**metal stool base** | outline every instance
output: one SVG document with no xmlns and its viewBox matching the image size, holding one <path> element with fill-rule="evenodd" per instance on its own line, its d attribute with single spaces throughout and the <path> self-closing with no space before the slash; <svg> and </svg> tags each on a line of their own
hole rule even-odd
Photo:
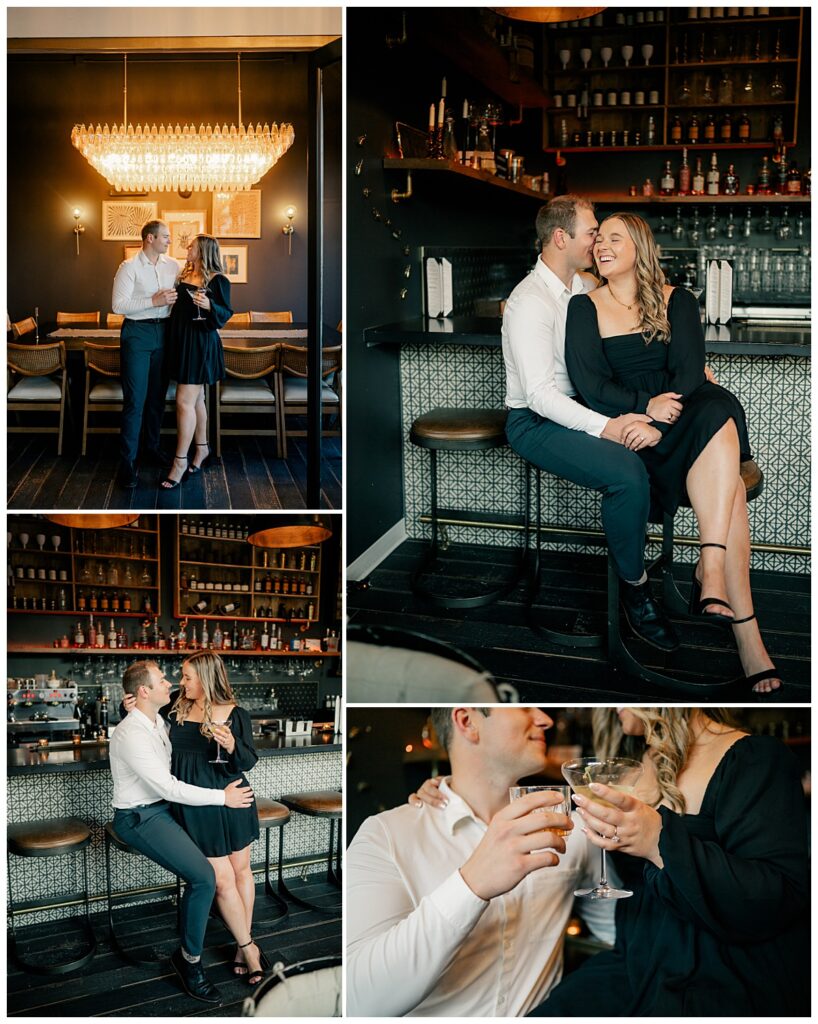
<svg viewBox="0 0 818 1024">
<path fill-rule="evenodd" d="M 333 916 L 337 916 L 339 912 L 338 908 L 325 907 L 303 899 L 292 893 L 284 882 L 283 873 L 284 860 L 283 855 L 283 828 L 279 837 L 278 875 L 277 882 L 278 893 L 288 901 L 306 909 Z M 335 848 L 335 819 L 330 819 L 330 839 L 327 864 L 327 881 L 340 889 L 341 883 L 341 829 L 339 824 L 337 850 Z M 333 855 L 335 855 L 335 867 L 333 868 Z"/>
</svg>

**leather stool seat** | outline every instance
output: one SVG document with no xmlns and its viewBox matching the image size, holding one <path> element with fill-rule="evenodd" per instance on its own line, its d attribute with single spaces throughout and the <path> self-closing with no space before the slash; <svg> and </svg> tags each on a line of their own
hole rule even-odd
<svg viewBox="0 0 818 1024">
<path fill-rule="evenodd" d="M 7 833 L 9 852 L 19 856 L 59 856 L 82 848 L 90 842 L 91 836 L 90 828 L 82 820 L 72 817 L 43 820 L 9 825 Z"/>
<path fill-rule="evenodd" d="M 119 836 L 114 827 L 113 822 L 107 822 L 105 828 L 105 832 L 108 839 L 119 849 L 127 853 L 138 853 L 139 851 L 132 847 L 123 839 Z"/>
<path fill-rule="evenodd" d="M 281 827 L 289 821 L 290 817 L 290 811 L 284 804 L 270 799 L 256 797 L 256 804 L 259 822 L 260 827 Z"/>
<path fill-rule="evenodd" d="M 77 817 L 65 817 L 10 824 L 7 829 L 8 875 L 8 916 L 10 929 L 8 948 L 11 958 L 26 972 L 39 975 L 66 974 L 84 967 L 95 955 L 97 945 L 90 919 L 90 911 L 87 855 L 92 836 L 89 826 Z M 84 915 L 79 921 L 83 944 L 79 952 L 72 954 L 73 959 L 47 963 L 41 956 L 35 961 L 26 960 L 18 949 L 15 927 L 15 915 L 22 907 L 15 907 L 12 895 L 14 888 L 12 856 L 27 857 L 56 857 L 75 854 L 82 851 L 83 891 L 80 895 L 84 904 Z M 61 922 L 55 922 L 61 932 Z"/>
<path fill-rule="evenodd" d="M 411 442 L 420 447 L 452 451 L 480 450 L 503 446 L 507 443 L 505 435 L 506 410 L 436 408 L 417 417 L 413 422 L 410 434 Z"/>
<path fill-rule="evenodd" d="M 308 791 L 281 796 L 281 804 L 290 810 L 307 816 L 321 818 L 329 820 L 330 826 L 327 859 L 327 880 L 340 888 L 341 882 L 340 860 L 341 856 L 341 826 L 339 820 L 338 831 L 337 855 L 335 851 L 335 822 L 342 817 L 342 793 L 335 791 Z M 278 877 L 278 893 L 288 901 L 305 908 L 334 915 L 338 912 L 336 907 L 327 907 L 307 901 L 293 894 L 286 886 L 283 876 L 284 859 L 283 850 L 283 840 L 284 832 L 280 831 Z M 333 857 L 336 863 L 333 869 Z"/>
<path fill-rule="evenodd" d="M 342 794 L 334 791 L 312 791 L 282 796 L 281 801 L 284 806 L 300 813 L 310 816 L 334 818 L 340 818 L 342 813 Z"/>
</svg>

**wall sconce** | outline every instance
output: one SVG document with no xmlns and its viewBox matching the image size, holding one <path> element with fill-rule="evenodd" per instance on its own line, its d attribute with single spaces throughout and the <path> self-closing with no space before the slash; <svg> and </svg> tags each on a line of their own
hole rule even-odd
<svg viewBox="0 0 818 1024">
<path fill-rule="evenodd" d="M 288 255 L 291 256 L 292 252 L 292 236 L 294 233 L 294 227 L 292 222 L 297 212 L 297 208 L 291 204 L 285 209 L 284 213 L 289 222 L 282 227 L 282 233 L 288 237 Z"/>
<path fill-rule="evenodd" d="M 80 223 L 81 211 L 79 208 L 74 208 L 73 213 L 75 224 L 73 230 L 76 240 L 76 254 L 79 255 L 79 235 L 85 232 L 85 226 Z"/>
</svg>

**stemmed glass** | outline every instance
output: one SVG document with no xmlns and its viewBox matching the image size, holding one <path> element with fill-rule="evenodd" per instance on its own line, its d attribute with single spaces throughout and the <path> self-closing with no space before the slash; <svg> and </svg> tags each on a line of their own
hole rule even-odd
<svg viewBox="0 0 818 1024">
<path fill-rule="evenodd" d="M 641 54 L 645 61 L 645 67 L 649 66 L 649 62 L 654 52 L 654 48 L 652 44 L 643 44 L 641 47 Z"/>
<path fill-rule="evenodd" d="M 228 764 L 227 759 L 221 758 L 222 748 L 213 731 L 213 726 L 217 724 L 230 731 L 230 723 L 226 721 L 222 723 L 210 723 L 201 725 L 203 734 L 215 740 L 217 747 L 217 757 L 209 760 L 209 763 L 216 764 Z"/>
<path fill-rule="evenodd" d="M 60 535 L 55 534 L 51 536 L 51 542 L 54 548 L 54 552 L 58 552 L 62 539 Z"/>
<path fill-rule="evenodd" d="M 208 290 L 206 286 L 200 286 L 195 289 L 200 300 L 206 297 Z M 197 316 L 192 319 L 200 321 L 207 319 L 202 314 L 202 310 L 201 306 L 197 306 Z"/>
<path fill-rule="evenodd" d="M 640 762 L 630 759 L 617 757 L 605 759 L 594 757 L 588 757 L 567 761 L 561 766 L 562 774 L 575 793 L 606 806 L 614 806 L 597 796 L 589 788 L 591 783 L 600 783 L 626 793 L 632 792 L 643 770 Z M 606 850 L 601 848 L 601 876 L 596 888 L 576 890 L 574 895 L 591 899 L 614 899 L 625 898 L 633 895 L 632 890 L 611 888 L 608 884 L 607 877 Z"/>
<path fill-rule="evenodd" d="M 625 63 L 625 67 L 629 67 L 630 61 L 633 56 L 634 52 L 633 46 L 629 45 L 623 45 L 621 49 L 622 56 Z"/>
<path fill-rule="evenodd" d="M 568 64 L 571 58 L 571 50 L 566 48 L 559 51 L 559 58 L 562 63 L 562 70 L 566 70 Z"/>
<path fill-rule="evenodd" d="M 603 67 L 607 68 L 611 59 L 613 55 L 613 51 L 611 47 L 606 47 L 600 48 L 600 56 L 603 62 Z"/>
<path fill-rule="evenodd" d="M 579 52 L 580 59 L 582 60 L 584 69 L 587 70 L 590 61 L 592 56 L 592 52 L 590 48 L 582 48 Z"/>
<path fill-rule="evenodd" d="M 46 539 L 46 535 L 42 533 L 38 533 L 35 537 L 35 541 L 36 541 L 39 547 L 40 552 L 44 551 L 43 550 Z"/>
<path fill-rule="evenodd" d="M 27 532 L 21 532 L 19 536 L 23 551 L 26 550 L 26 547 L 29 540 L 30 536 Z"/>
</svg>

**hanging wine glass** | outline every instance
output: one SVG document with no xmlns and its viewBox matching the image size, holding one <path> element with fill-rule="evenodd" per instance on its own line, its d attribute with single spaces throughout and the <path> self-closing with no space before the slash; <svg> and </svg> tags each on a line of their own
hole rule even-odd
<svg viewBox="0 0 818 1024">
<path fill-rule="evenodd" d="M 643 44 L 641 47 L 641 54 L 645 62 L 645 67 L 649 66 L 649 62 L 654 52 L 654 48 L 652 44 Z"/>
<path fill-rule="evenodd" d="M 590 60 L 592 56 L 592 52 L 590 48 L 582 48 L 579 52 L 579 56 L 583 63 L 583 69 L 587 71 Z"/>
<path fill-rule="evenodd" d="M 606 46 L 601 48 L 600 52 L 600 56 L 603 62 L 603 67 L 607 68 L 612 57 L 613 51 L 611 47 Z"/>
<path fill-rule="evenodd" d="M 621 53 L 626 67 L 630 67 L 630 61 L 633 56 L 634 52 L 633 46 L 629 45 L 623 45 L 621 49 Z"/>
</svg>

